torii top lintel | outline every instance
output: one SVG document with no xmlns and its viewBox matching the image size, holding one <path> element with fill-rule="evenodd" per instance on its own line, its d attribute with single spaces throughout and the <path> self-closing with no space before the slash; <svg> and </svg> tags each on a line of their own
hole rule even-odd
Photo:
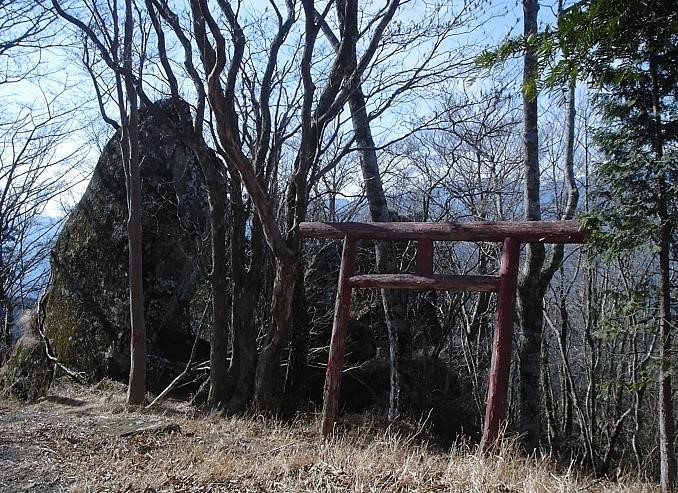
<svg viewBox="0 0 678 493">
<path fill-rule="evenodd" d="M 522 243 L 584 243 L 588 236 L 588 232 L 582 228 L 576 220 L 565 220 L 561 221 L 483 221 L 461 222 L 386 222 L 382 223 L 350 222 L 325 223 L 321 222 L 302 222 L 299 226 L 300 237 L 309 238 L 340 239 L 349 236 L 360 239 L 391 240 L 477 241 L 500 242 L 507 238 L 512 238 Z"/>
</svg>

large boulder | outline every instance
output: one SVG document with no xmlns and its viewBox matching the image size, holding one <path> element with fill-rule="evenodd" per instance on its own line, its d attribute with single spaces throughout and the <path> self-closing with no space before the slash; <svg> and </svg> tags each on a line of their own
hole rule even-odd
<svg viewBox="0 0 678 493">
<path fill-rule="evenodd" d="M 130 329 L 128 282 L 128 252 L 126 188 L 118 134 L 115 134 L 104 148 L 85 193 L 65 224 L 51 256 L 52 282 L 45 301 L 45 328 L 57 358 L 66 365 L 86 373 L 93 380 L 108 377 L 124 381 L 128 377 Z M 191 150 L 180 142 L 172 128 L 177 119 L 190 119 L 188 107 L 179 116 L 168 101 L 162 101 L 140 112 L 139 134 L 141 159 L 144 295 L 145 317 L 148 345 L 148 388 L 156 389 L 168 382 L 189 355 L 194 338 L 191 322 L 191 300 L 201 280 L 201 265 L 204 261 L 203 247 L 206 225 L 206 196 L 204 180 Z"/>
</svg>

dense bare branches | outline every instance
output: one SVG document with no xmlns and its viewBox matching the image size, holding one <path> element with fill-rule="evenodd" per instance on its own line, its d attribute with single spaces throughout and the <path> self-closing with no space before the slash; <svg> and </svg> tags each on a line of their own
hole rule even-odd
<svg viewBox="0 0 678 493">
<path fill-rule="evenodd" d="M 61 225 L 58 218 L 43 215 L 47 208 L 57 203 L 57 199 L 71 187 L 78 186 L 78 181 L 68 183 L 64 178 L 69 176 L 78 159 L 84 155 L 83 148 L 77 145 L 68 145 L 70 134 L 77 129 L 70 121 L 73 111 L 59 111 L 55 100 L 47 101 L 47 110 L 41 113 L 38 107 L 20 109 L 15 113 L 8 111 L 0 121 L 0 299 L 4 316 L 1 350 L 3 357 L 11 346 L 15 310 L 29 308 L 45 284 L 45 269 L 52 242 Z"/>
<path fill-rule="evenodd" d="M 327 348 L 327 308 L 314 297 L 333 298 L 333 246 L 302 245 L 297 225 L 307 219 L 408 219 L 434 221 L 572 218 L 578 202 L 578 186 L 594 187 L 588 172 L 595 167 L 588 131 L 590 108 L 574 109 L 584 92 L 570 83 L 560 94 L 542 94 L 538 105 L 535 72 L 545 65 L 537 48 L 537 2 L 525 0 L 525 36 L 516 42 L 514 53 L 525 54 L 523 103 L 516 81 L 481 79 L 474 62 L 479 27 L 483 0 L 451 2 L 328 0 L 269 0 L 265 2 L 137 0 L 98 1 L 0 2 L 0 57 L 6 70 L 0 82 L 22 81 L 49 39 L 55 14 L 66 20 L 61 36 L 71 36 L 70 60 L 81 60 L 103 120 L 120 133 L 131 212 L 138 199 L 133 189 L 139 164 L 135 134 L 139 110 L 167 97 L 183 119 L 164 122 L 197 157 L 208 189 L 210 230 L 208 241 L 211 249 L 210 290 L 210 406 L 231 413 L 250 408 L 296 412 L 311 362 L 317 366 Z M 655 442 L 640 426 L 654 405 L 645 397 L 658 346 L 648 321 L 656 316 L 656 265 L 641 254 L 606 264 L 593 261 L 574 248 L 526 247 L 519 313 L 523 327 L 522 376 L 514 378 L 514 396 L 523 390 L 523 428 L 528 431 L 529 448 L 547 447 L 552 454 L 579 458 L 598 472 L 609 472 L 622 454 L 633 454 L 640 472 Z M 417 405 L 400 400 L 397 363 L 424 360 L 423 378 L 431 380 L 436 368 L 445 368 L 445 382 L 434 389 L 406 381 L 402 388 L 428 399 L 449 393 L 457 376 L 467 382 L 471 421 L 483 406 L 494 300 L 491 295 L 445 294 L 394 298 L 362 294 L 355 315 L 376 340 L 374 361 L 390 353 L 390 418 Z M 4 300 L 19 300 L 33 282 L 31 252 L 47 252 L 28 226 L 63 185 L 49 169 L 68 163 L 77 146 L 63 144 L 71 129 L 58 126 L 68 115 L 24 110 L 0 123 L 0 222 Z M 491 274 L 496 271 L 498 251 L 492 244 L 437 244 L 436 269 L 453 274 Z M 377 246 L 378 269 L 407 272 L 413 266 L 413 245 L 404 243 L 391 252 Z M 325 270 L 320 282 L 304 270 L 306 257 L 312 257 L 313 269 Z M 609 337 L 610 326 L 622 331 Z M 129 271 L 142 272 L 137 263 Z"/>
<path fill-rule="evenodd" d="M 39 3 L 31 0 L 1 0 L 0 5 L 0 68 L 0 84 L 16 82 L 35 76 L 43 54 L 42 50 L 46 49 L 55 42 L 52 27 L 55 17 L 53 13 L 41 7 Z"/>
</svg>

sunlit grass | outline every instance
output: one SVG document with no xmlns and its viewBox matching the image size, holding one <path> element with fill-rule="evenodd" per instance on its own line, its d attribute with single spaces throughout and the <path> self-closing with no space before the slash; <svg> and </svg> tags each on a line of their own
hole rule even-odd
<svg viewBox="0 0 678 493">
<path fill-rule="evenodd" d="M 318 432 L 319 416 L 305 414 L 290 424 L 261 417 L 225 417 L 199 414 L 185 403 L 169 401 L 155 410 L 126 409 L 123 389 L 106 386 L 83 390 L 59 388 L 60 397 L 26 407 L 13 402 L 2 409 L 5 415 L 15 413 L 30 417 L 21 429 L 11 430 L 3 423 L 3 434 L 16 433 L 18 440 L 37 440 L 51 451 L 50 457 L 67 484 L 65 491 L 85 492 L 96 491 L 194 492 L 223 491 L 470 492 L 657 492 L 656 486 L 627 478 L 616 481 L 598 480 L 578 473 L 575 467 L 559 469 L 546 459 L 527 458 L 518 452 L 514 443 L 508 439 L 494 454 L 481 454 L 475 445 L 459 444 L 448 450 L 441 450 L 422 440 L 421 428 L 392 428 L 367 416 L 354 416 L 344 420 L 331 440 L 322 440 Z M 119 430 L 141 428 L 149 423 L 167 423 L 177 424 L 180 431 L 141 432 L 122 437 Z M 50 462 L 26 453 L 25 460 L 35 460 L 36 480 L 41 474 L 40 467 L 50 467 Z"/>
</svg>

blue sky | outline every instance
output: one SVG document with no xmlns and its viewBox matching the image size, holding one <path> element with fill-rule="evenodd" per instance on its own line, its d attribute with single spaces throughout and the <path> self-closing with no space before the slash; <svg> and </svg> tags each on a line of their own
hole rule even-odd
<svg viewBox="0 0 678 493">
<path fill-rule="evenodd" d="M 45 93 L 57 93 L 65 89 L 69 90 L 70 98 L 92 96 L 91 83 L 83 76 L 83 72 L 77 65 L 77 60 L 71 58 L 62 51 L 56 49 L 42 55 L 46 76 L 32 79 L 16 84 L 0 86 L 0 97 L 4 101 L 6 110 L 13 104 L 19 105 L 36 106 L 44 105 L 46 98 Z M 507 36 L 520 34 L 522 27 L 522 3 L 518 0 L 493 0 L 484 2 L 481 15 L 485 21 L 460 42 L 469 42 L 479 45 L 491 46 L 498 43 Z M 96 108 L 90 103 L 89 108 L 80 112 L 87 130 L 80 139 L 91 138 L 95 126 L 88 124 L 87 119 L 96 117 Z M 556 0 L 541 2 L 540 19 L 550 23 L 553 19 Z M 247 10 L 263 12 L 262 8 L 268 4 L 268 0 L 245 0 L 243 4 Z M 96 159 L 97 152 L 95 148 L 84 167 L 91 169 Z M 461 2 L 449 1 L 444 3 L 444 7 L 453 9 L 460 6 Z M 50 213 L 57 213 L 61 206 L 56 203 L 51 206 Z M 65 146 L 78 147 L 77 138 Z M 76 198 L 85 187 L 81 186 L 74 194 Z M 374 0 L 377 6 L 383 5 L 384 0 Z M 103 133 L 107 135 L 111 132 L 102 126 Z M 468 0 L 477 3 L 483 3 L 476 0 Z M 92 115 L 86 118 L 86 111 Z M 406 10 L 411 7 L 406 4 Z M 67 148 L 64 153 L 71 151 Z M 73 180 L 78 179 L 74 175 Z"/>
</svg>

